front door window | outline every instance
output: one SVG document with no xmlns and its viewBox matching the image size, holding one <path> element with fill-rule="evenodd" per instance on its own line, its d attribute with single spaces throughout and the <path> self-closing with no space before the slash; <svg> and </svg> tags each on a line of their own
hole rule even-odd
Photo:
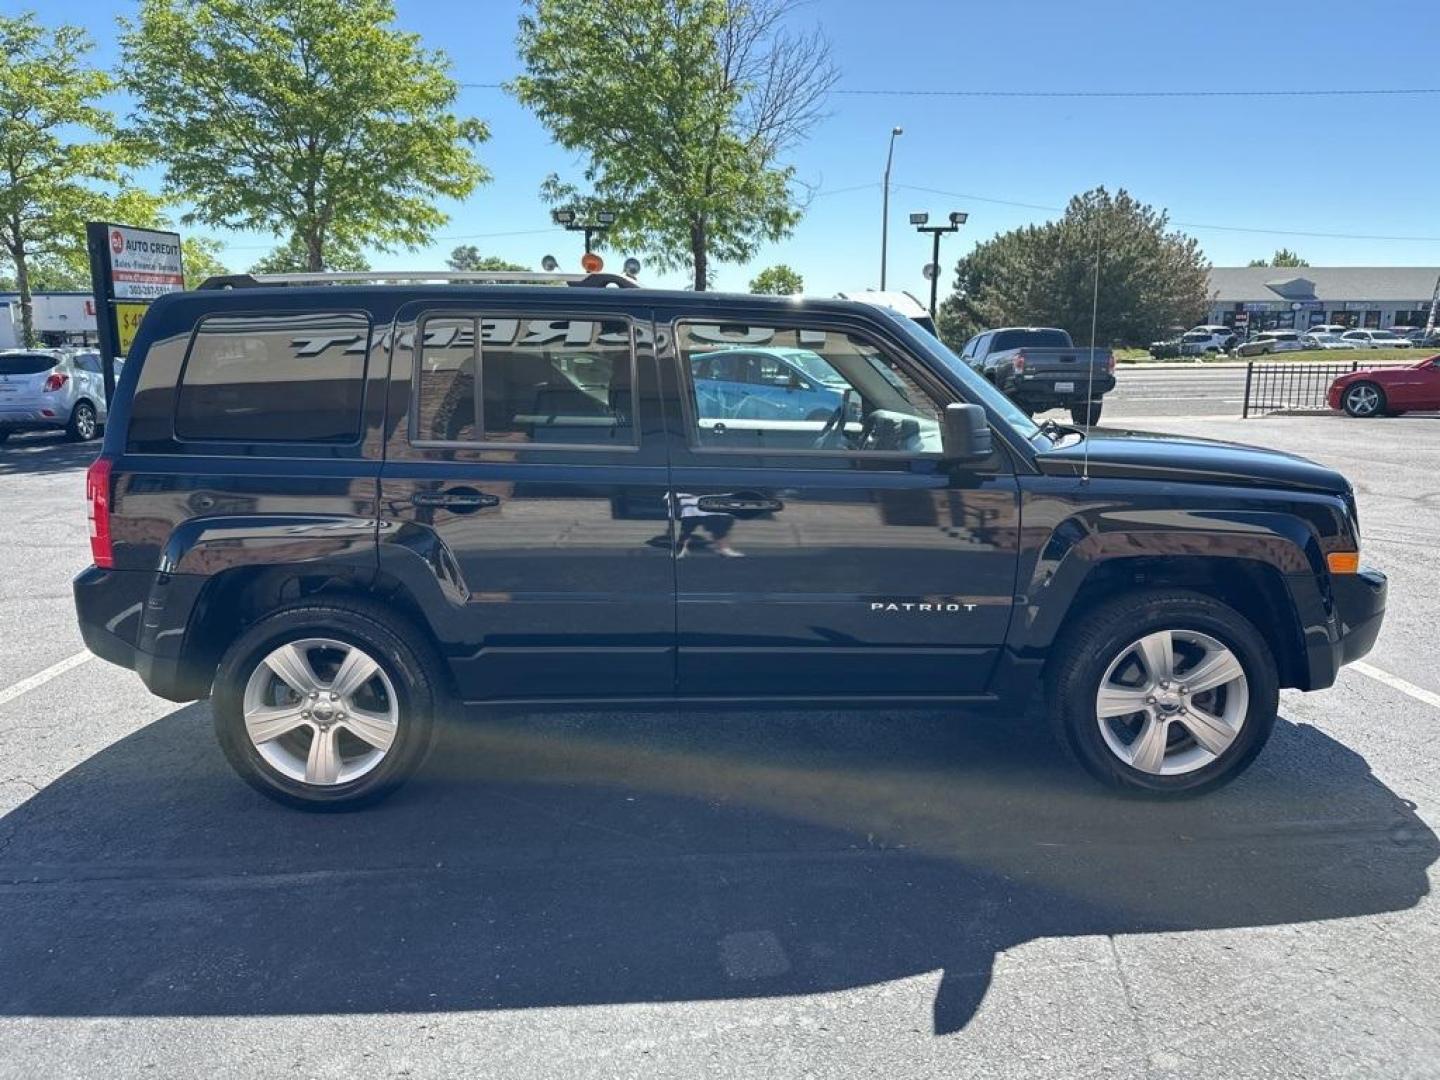
<svg viewBox="0 0 1440 1080">
<path fill-rule="evenodd" d="M 737 326 L 681 322 L 676 331 L 683 368 L 691 374 L 688 389 L 692 444 L 702 448 L 775 451 L 886 452 L 911 455 L 939 453 L 941 406 L 884 348 L 863 336 L 840 329 Z"/>
</svg>

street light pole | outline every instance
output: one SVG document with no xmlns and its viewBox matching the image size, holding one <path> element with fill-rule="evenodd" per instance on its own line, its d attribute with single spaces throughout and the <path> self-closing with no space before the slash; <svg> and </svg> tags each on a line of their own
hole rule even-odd
<svg viewBox="0 0 1440 1080">
<path fill-rule="evenodd" d="M 882 246 L 880 272 L 880 291 L 886 290 L 888 242 L 888 205 L 890 189 L 890 178 L 895 138 L 903 133 L 901 126 L 894 126 L 889 141 L 883 185 L 882 216 Z"/>
<path fill-rule="evenodd" d="M 930 281 L 930 300 L 929 309 L 932 322 L 937 319 L 938 303 L 938 283 L 941 271 L 940 262 L 940 242 L 942 234 L 955 232 L 966 222 L 968 215 L 964 212 L 953 212 L 948 215 L 948 225 L 928 226 L 928 212 L 916 212 L 909 215 L 910 223 L 916 226 L 918 232 L 931 234 L 933 239 L 932 260 L 925 270 Z"/>
</svg>

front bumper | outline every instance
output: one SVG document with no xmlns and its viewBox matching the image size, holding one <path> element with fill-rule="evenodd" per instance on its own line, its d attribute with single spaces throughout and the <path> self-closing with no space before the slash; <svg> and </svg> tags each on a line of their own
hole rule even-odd
<svg viewBox="0 0 1440 1080">
<path fill-rule="evenodd" d="M 1336 576 L 1331 580 L 1335 600 L 1336 642 L 1341 664 L 1349 663 L 1366 655 L 1374 645 L 1383 623 L 1388 593 L 1388 580 L 1382 572 L 1372 567 L 1362 567 L 1358 573 Z"/>
<path fill-rule="evenodd" d="M 1364 657 L 1373 647 L 1382 626 L 1387 600 L 1388 582 L 1384 573 L 1372 567 L 1362 566 L 1356 574 L 1331 575 L 1330 582 L 1332 599 L 1329 616 L 1324 627 L 1313 627 L 1307 634 L 1308 645 L 1309 689 L 1322 689 L 1332 685 L 1341 666 Z"/>
</svg>

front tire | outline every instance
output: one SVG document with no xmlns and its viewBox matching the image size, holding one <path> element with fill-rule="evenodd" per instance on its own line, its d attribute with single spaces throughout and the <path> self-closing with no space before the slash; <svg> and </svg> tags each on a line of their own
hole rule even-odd
<svg viewBox="0 0 1440 1080">
<path fill-rule="evenodd" d="M 1088 426 L 1092 426 L 1098 423 L 1102 412 L 1102 402 L 1096 401 L 1085 403 L 1078 403 L 1070 405 L 1070 411 L 1073 423 Z"/>
<path fill-rule="evenodd" d="M 267 797 L 295 808 L 314 811 L 350 810 L 374 803 L 393 793 L 419 768 L 430 745 L 435 717 L 444 704 L 444 683 L 438 658 L 427 647 L 410 644 L 424 640 L 414 629 L 368 601 L 336 600 L 307 602 L 278 611 L 254 624 L 232 644 L 222 661 L 215 680 L 213 708 L 216 733 L 225 756 L 240 777 Z"/>
<path fill-rule="evenodd" d="M 1181 590 L 1152 590 L 1118 597 L 1088 614 L 1062 637 L 1047 675 L 1047 709 L 1063 746 L 1095 779 L 1122 792 L 1159 797 L 1182 797 L 1212 791 L 1238 776 L 1262 749 L 1273 728 L 1278 708 L 1278 675 L 1271 649 L 1256 628 L 1234 609 L 1200 594 Z"/>
<path fill-rule="evenodd" d="M 1383 389 L 1373 382 L 1363 381 L 1347 387 L 1342 398 L 1342 406 L 1347 415 L 1357 418 L 1366 418 L 1384 414 L 1386 407 L 1386 399 Z"/>
</svg>

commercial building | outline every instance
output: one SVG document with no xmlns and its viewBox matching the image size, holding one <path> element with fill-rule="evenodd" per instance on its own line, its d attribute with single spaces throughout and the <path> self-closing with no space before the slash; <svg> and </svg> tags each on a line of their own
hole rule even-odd
<svg viewBox="0 0 1440 1080">
<path fill-rule="evenodd" d="M 93 296 L 87 292 L 32 293 L 32 312 L 38 344 L 50 346 L 73 345 L 94 345 L 98 340 Z M 0 292 L 0 348 L 15 348 L 23 345 L 21 299 L 19 292 Z"/>
<path fill-rule="evenodd" d="M 1425 326 L 1440 267 L 1306 267 L 1290 268 L 1268 267 L 1215 267 L 1210 272 L 1210 303 L 1206 321 L 1212 324 L 1239 325 L 1253 332 L 1264 329 L 1304 329 L 1321 324 L 1336 324 L 1359 328 L 1389 328 L 1395 326 Z"/>
</svg>

